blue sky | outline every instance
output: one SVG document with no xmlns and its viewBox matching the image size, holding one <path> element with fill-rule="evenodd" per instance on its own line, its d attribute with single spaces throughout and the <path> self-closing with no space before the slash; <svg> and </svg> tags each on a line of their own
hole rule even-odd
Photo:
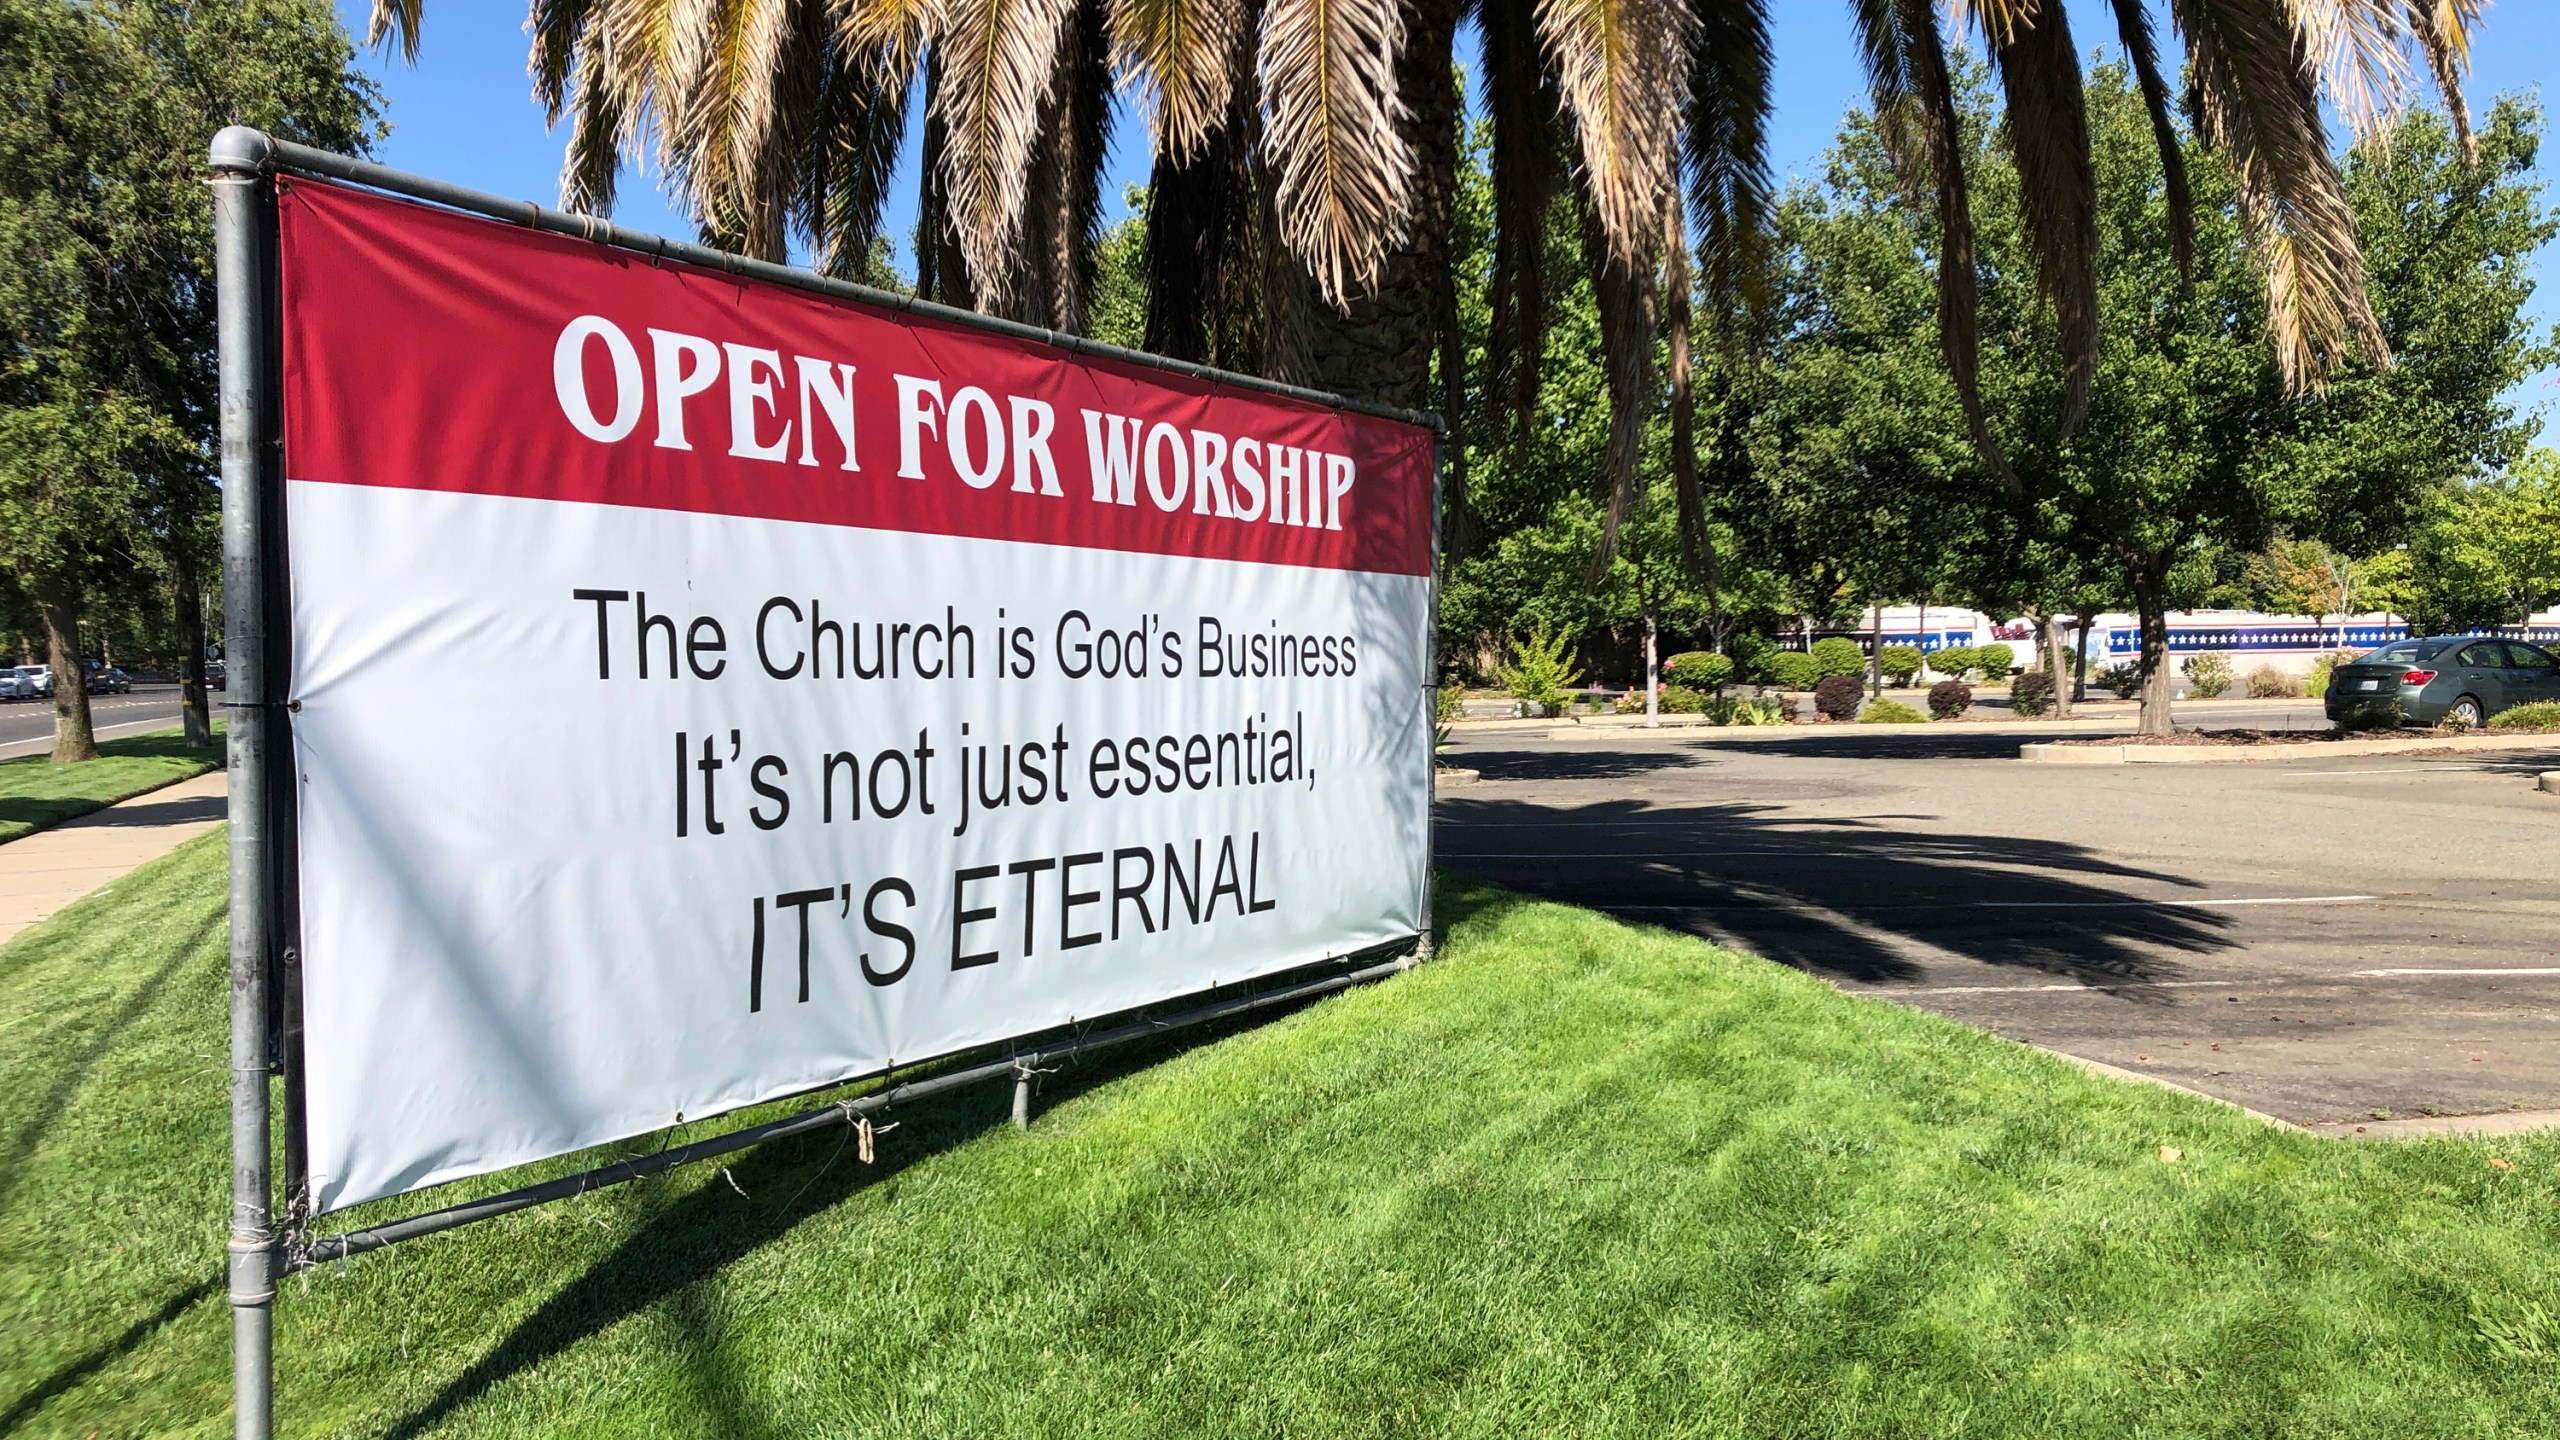
<svg viewBox="0 0 2560 1440">
<path fill-rule="evenodd" d="M 426 0 L 420 58 L 415 65 L 368 54 L 362 62 L 384 89 L 393 130 L 379 157 L 392 165 L 502 194 L 554 204 L 564 134 L 547 131 L 529 92 L 524 0 Z M 1850 37 L 1848 0 L 1776 0 L 1773 41 L 1777 59 L 1772 157 L 1782 176 L 1815 174 L 1846 105 L 1864 92 Z M 2537 89 L 2560 64 L 2560 7 L 2545 0 L 2508 0 L 2489 11 L 2469 93 L 2477 111 L 2502 91 Z M 692 228 L 660 198 L 648 176 L 626 174 L 616 219 L 635 228 L 690 238 Z M 1115 136 L 1112 179 L 1105 189 L 1111 218 L 1118 218 L 1126 185 L 1143 182 L 1148 168 L 1144 130 L 1134 116 L 1124 116 Z M 885 220 L 903 255 L 914 220 L 913 144 Z M 2112 19 L 2103 0 L 2068 0 L 2076 34 L 2085 48 L 2113 37 Z M 2560 253 L 2544 252 L 2545 284 L 2533 307 L 2545 326 L 2560 320 Z M 2560 400 L 2560 375 L 2544 374 L 2527 383 L 2520 398 L 2538 410 L 2553 411 Z M 351 32 L 362 34 L 368 10 L 340 1 Z"/>
</svg>

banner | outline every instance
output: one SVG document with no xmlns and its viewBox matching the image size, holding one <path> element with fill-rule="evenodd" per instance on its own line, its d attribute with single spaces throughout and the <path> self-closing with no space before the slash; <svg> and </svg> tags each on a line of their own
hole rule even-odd
<svg viewBox="0 0 2560 1440">
<path fill-rule="evenodd" d="M 1418 931 L 1429 831 L 1432 441 L 1428 431 L 318 183 L 291 180 L 279 194 L 292 663 L 309 1150 L 316 1204 L 330 1210 L 700 1119 L 831 1082 L 1346 954 Z"/>
</svg>

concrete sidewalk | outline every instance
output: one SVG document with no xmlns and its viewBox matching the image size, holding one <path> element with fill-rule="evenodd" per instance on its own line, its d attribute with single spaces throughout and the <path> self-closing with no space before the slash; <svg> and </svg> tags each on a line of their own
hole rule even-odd
<svg viewBox="0 0 2560 1440">
<path fill-rule="evenodd" d="M 74 901 L 222 822 L 226 815 L 227 773 L 219 769 L 136 797 L 0 846 L 0 943 Z"/>
</svg>

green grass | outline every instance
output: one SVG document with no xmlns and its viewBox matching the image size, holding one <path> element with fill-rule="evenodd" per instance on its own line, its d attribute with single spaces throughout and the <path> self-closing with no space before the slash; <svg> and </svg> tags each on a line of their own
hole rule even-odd
<svg viewBox="0 0 2560 1440">
<path fill-rule="evenodd" d="M 2560 1139 L 2359 1145 L 2276 1131 L 2215 1104 L 2088 1074 L 2015 1044 L 1678 937 L 1453 881 L 1443 886 L 1444 958 L 1257 1028 L 1054 1076 L 1031 1134 L 1006 1129 L 1002 1087 L 903 1112 L 869 1168 L 827 1134 L 412 1244 L 286 1283 L 279 1306 L 280 1408 L 286 1434 L 662 1437 L 1209 1436 L 2506 1436 L 2560 1432 Z M 218 1293 L 224 1183 L 222 849 L 217 832 L 0 949 L 0 1432 L 82 1437 L 224 1433 L 228 1325 Z"/>
<path fill-rule="evenodd" d="M 0 760 L 0 842 L 6 842 L 128 798 L 217 768 L 224 762 L 220 743 L 200 750 L 185 746 L 179 731 L 174 730 L 99 742 L 100 760 L 57 767 L 44 754 Z"/>
</svg>

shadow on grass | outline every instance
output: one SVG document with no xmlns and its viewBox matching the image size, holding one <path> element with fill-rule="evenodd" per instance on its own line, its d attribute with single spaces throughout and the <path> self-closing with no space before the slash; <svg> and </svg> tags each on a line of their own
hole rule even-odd
<svg viewBox="0 0 2560 1440">
<path fill-rule="evenodd" d="M 157 1331 L 200 1302 L 218 1294 L 224 1281 L 217 1273 L 174 1293 L 149 1315 L 137 1320 L 119 1335 L 55 1371 L 40 1383 L 19 1396 L 0 1416 L 0 1435 L 10 1435 L 58 1396 L 69 1391 L 117 1360 L 135 1351 Z"/>
<path fill-rule="evenodd" d="M 2200 909 L 2161 907 L 2120 887 L 2122 881 L 2200 889 L 2184 877 L 2117 863 L 2072 843 L 1986 835 L 1919 834 L 1888 828 L 1889 817 L 1809 818 L 1768 805 L 1652 803 L 1632 799 L 1576 806 L 1457 797 L 1438 805 L 1440 864 L 1545 898 L 1582 905 L 1688 933 L 1802 969 L 1865 983 L 1916 982 L 1927 952 L 1949 953 L 1993 965 L 2053 973 L 2138 998 L 2158 998 L 2151 988 L 2185 973 L 2175 956 L 2237 948 L 2232 918 Z"/>
<path fill-rule="evenodd" d="M 902 1107 L 880 1118 L 897 1124 L 896 1134 L 879 1140 L 875 1164 L 858 1161 L 848 1127 L 798 1136 L 748 1150 L 726 1167 L 736 1184 L 704 1184 L 654 1217 L 515 1327 L 490 1351 L 387 1432 L 395 1440 L 422 1437 L 493 1388 L 642 1310 L 657 1307 L 681 1333 L 698 1396 L 725 1437 L 755 1437 L 780 1433 L 756 1407 L 753 1390 L 729 1370 L 717 1308 L 697 1287 L 720 1270 L 791 1234 L 801 1220 L 866 1193 L 895 1202 L 899 1180 L 909 1168 L 1010 1125 L 1011 1090 L 993 1081 Z M 1174 1057 L 1292 1015 L 1323 996 L 1065 1060 L 1036 1082 L 1037 1113 Z M 1524 898 L 1462 880 L 1442 886 L 1441 925 L 1495 917 Z"/>
</svg>

